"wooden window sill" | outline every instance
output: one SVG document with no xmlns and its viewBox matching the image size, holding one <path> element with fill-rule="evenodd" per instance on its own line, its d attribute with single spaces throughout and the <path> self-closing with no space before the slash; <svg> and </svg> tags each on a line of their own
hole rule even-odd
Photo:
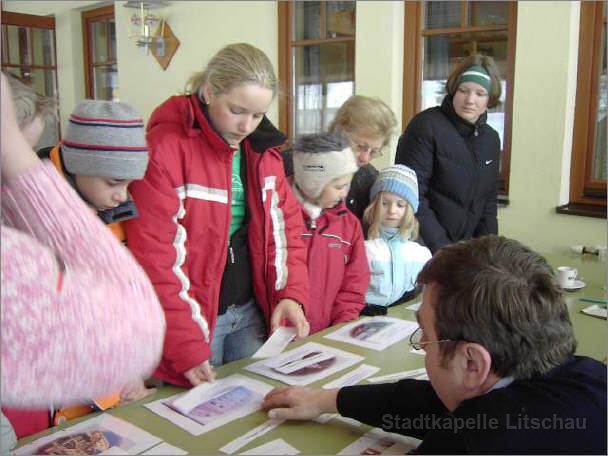
<svg viewBox="0 0 608 456">
<path fill-rule="evenodd" d="M 576 203 L 569 203 L 556 207 L 556 213 L 568 215 L 583 216 L 595 218 L 601 218 L 606 219 L 607 215 L 607 210 L 605 205 L 596 205 Z"/>
</svg>

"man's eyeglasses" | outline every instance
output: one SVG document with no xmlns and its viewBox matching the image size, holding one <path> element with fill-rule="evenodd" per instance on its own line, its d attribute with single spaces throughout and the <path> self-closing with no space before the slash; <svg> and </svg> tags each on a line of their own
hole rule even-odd
<svg viewBox="0 0 608 456">
<path fill-rule="evenodd" d="M 376 158 L 382 156 L 382 153 L 380 148 L 373 148 L 373 147 L 366 144 L 363 144 L 352 141 L 354 152 L 358 154 L 365 154 L 369 152 L 371 158 Z"/>
<path fill-rule="evenodd" d="M 447 339 L 421 342 L 423 335 L 423 329 L 419 326 L 411 335 L 409 339 L 409 345 L 416 350 L 424 349 L 425 346 L 432 343 L 455 342 L 458 340 Z"/>
</svg>

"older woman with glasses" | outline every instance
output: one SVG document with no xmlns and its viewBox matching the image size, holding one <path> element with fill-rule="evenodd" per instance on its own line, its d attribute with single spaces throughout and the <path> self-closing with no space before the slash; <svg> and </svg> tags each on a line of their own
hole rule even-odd
<svg viewBox="0 0 608 456">
<path fill-rule="evenodd" d="M 358 95 L 353 95 L 343 103 L 337 112 L 329 127 L 329 131 L 342 131 L 347 135 L 351 148 L 354 152 L 358 169 L 354 175 L 345 202 L 348 209 L 355 214 L 358 219 L 362 220 L 364 211 L 370 203 L 370 191 L 379 171 L 369 162 L 373 159 L 382 156 L 382 152 L 389 143 L 393 132 L 397 124 L 396 117 L 387 104 L 377 98 Z M 293 175 L 293 167 L 291 151 L 287 149 L 283 154 L 285 172 L 288 176 Z"/>
<path fill-rule="evenodd" d="M 347 134 L 359 168 L 353 177 L 348 195 L 345 202 L 347 207 L 361 220 L 365 209 L 370 204 L 370 190 L 379 172 L 370 162 L 374 158 L 380 157 L 384 148 L 389 144 L 393 131 L 397 124 L 395 116 L 387 104 L 380 99 L 358 95 L 353 95 L 339 108 L 329 128 L 332 131 L 342 131 Z"/>
</svg>

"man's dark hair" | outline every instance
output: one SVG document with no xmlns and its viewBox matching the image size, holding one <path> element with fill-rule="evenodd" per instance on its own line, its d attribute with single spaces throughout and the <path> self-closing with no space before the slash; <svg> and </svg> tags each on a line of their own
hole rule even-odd
<svg viewBox="0 0 608 456">
<path fill-rule="evenodd" d="M 460 242 L 440 249 L 419 274 L 418 282 L 424 284 L 434 283 L 437 291 L 434 307 L 436 317 L 435 324 L 438 339 L 460 340 L 478 343 L 488 350 L 492 358 L 492 370 L 501 377 L 528 378 L 545 373 L 552 368 L 561 364 L 574 353 L 576 343 L 563 294 L 557 283 L 552 270 L 543 257 L 514 240 L 499 236 L 487 236 Z M 441 353 L 445 360 L 454 355 L 457 343 L 441 344 Z"/>
</svg>

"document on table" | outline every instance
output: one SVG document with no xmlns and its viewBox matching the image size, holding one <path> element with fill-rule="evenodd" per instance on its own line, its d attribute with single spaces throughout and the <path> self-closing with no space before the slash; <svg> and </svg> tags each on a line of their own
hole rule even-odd
<svg viewBox="0 0 608 456">
<path fill-rule="evenodd" d="M 276 439 L 272 441 L 249 450 L 239 454 L 241 455 L 248 456 L 254 456 L 261 455 L 265 456 L 280 455 L 285 455 L 287 456 L 300 454 L 300 451 L 290 445 L 282 439 Z"/>
<path fill-rule="evenodd" d="M 252 429 L 226 445 L 219 450 L 222 452 L 228 454 L 233 454 L 245 445 L 269 432 L 285 421 L 283 420 L 271 419 Z"/>
<path fill-rule="evenodd" d="M 357 355 L 331 347 L 312 342 L 303 345 L 271 358 L 261 360 L 245 367 L 246 370 L 293 385 L 306 385 L 319 380 L 351 366 L 363 360 L 362 356 Z"/>
<path fill-rule="evenodd" d="M 252 356 L 252 358 L 259 359 L 279 355 L 296 336 L 296 329 L 292 327 L 287 327 L 281 326 L 275 330 L 262 347 L 259 348 Z"/>
<path fill-rule="evenodd" d="M 423 380 L 427 380 L 428 376 L 425 368 L 416 369 L 407 371 L 403 371 L 385 375 L 374 377 L 369 378 L 366 380 L 370 383 L 388 383 L 397 381 L 402 379 L 409 378 Z"/>
<path fill-rule="evenodd" d="M 272 389 L 271 385 L 235 373 L 235 375 L 216 380 L 212 383 L 203 383 L 185 393 L 145 404 L 147 408 L 192 434 L 197 436 L 217 428 L 225 424 L 254 412 L 260 409 L 264 396 Z"/>
<path fill-rule="evenodd" d="M 376 455 L 380 454 L 397 455 L 402 455 L 406 454 L 413 449 L 417 448 L 421 440 L 406 436 L 386 432 L 378 428 L 374 428 L 340 451 L 337 455 Z"/>
<path fill-rule="evenodd" d="M 414 311 L 418 311 L 421 305 L 422 301 L 417 301 L 419 302 L 416 302 L 406 306 L 406 309 Z"/>
<path fill-rule="evenodd" d="M 377 350 L 382 350 L 399 341 L 408 337 L 417 329 L 418 325 L 416 322 L 390 317 L 379 316 L 363 318 L 348 324 L 331 333 L 324 336 L 329 339 L 348 343 L 370 349 Z"/>
<path fill-rule="evenodd" d="M 594 304 L 592 305 L 587 307 L 581 310 L 582 313 L 595 317 L 604 319 L 608 319 L 608 309 L 604 306 L 599 306 L 598 304 Z"/>
<path fill-rule="evenodd" d="M 337 379 L 334 380 L 324 385 L 323 384 L 323 389 L 328 389 L 339 388 L 356 384 L 362 380 L 372 375 L 380 370 L 381 368 L 365 364 L 363 364 L 354 370 L 345 374 Z"/>
<path fill-rule="evenodd" d="M 97 454 L 101 453 L 110 454 L 135 455 L 159 443 L 161 439 L 123 420 L 105 413 L 98 416 L 60 430 L 14 450 L 11 454 L 20 455 L 43 454 Z"/>
<path fill-rule="evenodd" d="M 165 455 L 186 455 L 189 453 L 184 450 L 164 442 L 156 446 L 141 454 L 144 455 L 156 455 L 160 456 Z"/>
</svg>

